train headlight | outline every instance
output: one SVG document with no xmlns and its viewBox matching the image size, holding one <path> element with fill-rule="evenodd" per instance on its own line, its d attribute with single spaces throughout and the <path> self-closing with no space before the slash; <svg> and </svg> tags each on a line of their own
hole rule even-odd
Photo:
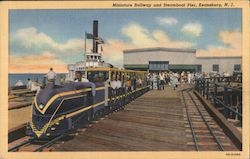
<svg viewBox="0 0 250 159">
<path fill-rule="evenodd" d="M 42 105 L 41 103 L 39 106 L 40 109 L 43 109 L 44 107 L 43 103 Z"/>
</svg>

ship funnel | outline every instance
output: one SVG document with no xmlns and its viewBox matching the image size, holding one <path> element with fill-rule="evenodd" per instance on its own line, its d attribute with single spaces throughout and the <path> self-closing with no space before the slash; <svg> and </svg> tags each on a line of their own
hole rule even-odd
<svg viewBox="0 0 250 159">
<path fill-rule="evenodd" d="M 93 22 L 93 53 L 98 53 L 98 45 L 96 41 L 96 40 L 98 37 L 98 22 L 99 21 L 95 20 Z"/>
</svg>

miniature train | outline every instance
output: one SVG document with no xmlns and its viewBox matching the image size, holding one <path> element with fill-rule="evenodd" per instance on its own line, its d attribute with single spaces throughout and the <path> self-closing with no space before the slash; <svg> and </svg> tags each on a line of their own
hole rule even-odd
<svg viewBox="0 0 250 159">
<path fill-rule="evenodd" d="M 144 71 L 123 70 L 114 68 L 89 68 L 84 71 L 75 72 L 81 75 L 85 74 L 89 82 L 66 82 L 62 85 L 55 85 L 52 83 L 48 83 L 44 89 L 43 89 L 35 96 L 32 108 L 32 120 L 26 130 L 26 134 L 40 139 L 45 139 L 61 135 L 75 130 L 82 126 L 85 123 L 93 120 L 103 115 L 107 114 L 124 106 L 131 101 L 148 91 L 149 87 L 146 78 L 146 72 Z M 120 81 L 120 86 L 114 87 L 114 81 Z"/>
</svg>

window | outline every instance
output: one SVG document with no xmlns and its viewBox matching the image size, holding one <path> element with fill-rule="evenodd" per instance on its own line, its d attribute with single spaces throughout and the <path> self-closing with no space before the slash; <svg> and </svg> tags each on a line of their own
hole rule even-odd
<svg viewBox="0 0 250 159">
<path fill-rule="evenodd" d="M 213 64 L 213 71 L 218 72 L 219 72 L 219 65 L 217 64 Z"/>
<path fill-rule="evenodd" d="M 241 65 L 239 64 L 235 64 L 234 67 L 234 71 L 241 71 Z"/>
<path fill-rule="evenodd" d="M 198 65 L 197 68 L 196 72 L 197 71 L 198 72 L 202 72 L 202 65 Z"/>
<path fill-rule="evenodd" d="M 109 72 L 107 71 L 88 71 L 87 75 L 88 75 L 87 77 L 90 82 L 104 82 L 109 79 Z"/>
<path fill-rule="evenodd" d="M 160 70 L 165 71 L 163 70 L 168 70 L 169 62 L 167 61 L 149 61 L 149 70 Z"/>
</svg>

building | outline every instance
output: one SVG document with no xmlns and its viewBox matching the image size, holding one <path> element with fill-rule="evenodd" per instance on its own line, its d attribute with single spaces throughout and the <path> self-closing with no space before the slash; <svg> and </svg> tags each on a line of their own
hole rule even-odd
<svg viewBox="0 0 250 159">
<path fill-rule="evenodd" d="M 235 71 L 241 71 L 242 58 L 240 57 L 196 57 L 196 50 L 192 49 L 183 49 L 171 48 L 157 47 L 155 48 L 148 48 L 136 49 L 124 50 L 123 53 L 124 58 L 123 59 L 125 69 L 142 70 L 149 70 L 150 72 L 171 70 L 174 71 L 181 71 L 186 70 L 184 71 L 199 72 L 227 72 L 231 74 Z"/>
</svg>

